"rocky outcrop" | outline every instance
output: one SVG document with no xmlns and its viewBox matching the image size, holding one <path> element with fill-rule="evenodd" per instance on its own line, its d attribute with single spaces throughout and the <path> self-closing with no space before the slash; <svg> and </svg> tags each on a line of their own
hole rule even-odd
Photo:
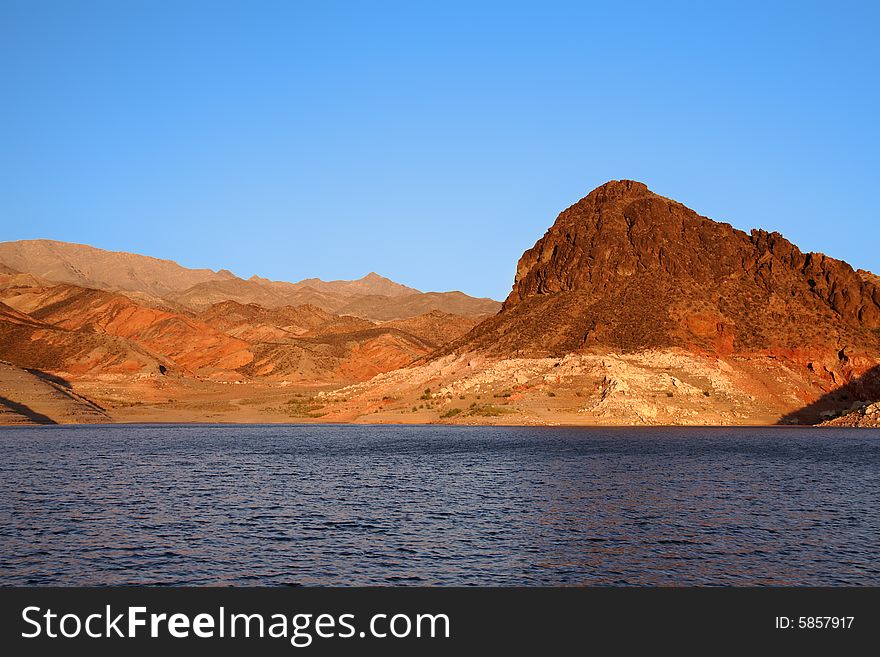
<svg viewBox="0 0 880 657">
<path fill-rule="evenodd" d="M 880 402 L 858 404 L 848 412 L 840 416 L 821 423 L 821 426 L 842 427 L 880 428 Z"/>
<path fill-rule="evenodd" d="M 710 292 L 714 286 L 741 279 L 766 292 L 799 296 L 809 306 L 816 300 L 836 313 L 845 322 L 869 328 L 880 328 L 880 292 L 875 282 L 858 274 L 847 263 L 816 253 L 804 253 L 777 233 L 754 229 L 750 235 L 724 223 L 712 221 L 676 202 L 653 193 L 644 184 L 633 181 L 609 181 L 560 214 L 548 233 L 520 258 L 513 290 L 503 305 L 506 310 L 532 296 L 582 290 L 597 298 L 646 277 L 680 284 L 686 290 L 700 289 Z"/>
<path fill-rule="evenodd" d="M 417 337 L 432 345 L 436 348 L 462 336 L 479 323 L 479 319 L 471 317 L 436 311 L 405 319 L 386 322 L 382 326 L 389 328 L 395 328 Z"/>
<path fill-rule="evenodd" d="M 777 233 L 755 230 L 749 234 L 702 216 L 679 203 L 653 193 L 641 182 L 612 180 L 561 213 L 551 228 L 519 261 L 513 287 L 500 312 L 444 351 L 479 351 L 498 356 L 558 356 L 582 350 L 609 348 L 625 352 L 672 347 L 712 354 L 768 354 L 791 359 L 832 377 L 846 376 L 841 369 L 865 369 L 880 355 L 880 292 L 875 277 L 854 271 L 847 263 L 816 253 L 804 253 Z"/>
</svg>

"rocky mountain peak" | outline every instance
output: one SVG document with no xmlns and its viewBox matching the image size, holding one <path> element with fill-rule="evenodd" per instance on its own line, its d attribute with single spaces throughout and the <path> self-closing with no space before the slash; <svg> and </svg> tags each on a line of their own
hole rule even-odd
<svg viewBox="0 0 880 657">
<path fill-rule="evenodd" d="M 585 197 L 584 201 L 589 200 L 598 203 L 605 203 L 620 199 L 631 199 L 654 195 L 648 188 L 646 184 L 633 180 L 623 179 L 625 180 L 612 180 L 596 188 Z"/>
<path fill-rule="evenodd" d="M 577 291 L 597 297 L 625 286 L 664 281 L 711 295 L 722 282 L 742 278 L 751 279 L 765 291 L 790 296 L 804 295 L 822 302 L 848 322 L 872 328 L 880 327 L 880 293 L 871 277 L 860 275 L 844 262 L 816 253 L 803 253 L 779 233 L 755 229 L 749 234 L 702 216 L 679 203 L 653 193 L 642 183 L 625 180 L 606 183 L 560 214 L 553 226 L 519 261 L 513 290 L 503 306 L 509 308 L 532 296 Z"/>
<path fill-rule="evenodd" d="M 804 253 L 778 233 L 755 229 L 751 234 L 700 215 L 678 202 L 656 194 L 641 182 L 624 180 L 605 183 L 562 212 L 543 237 L 519 259 L 513 288 L 499 314 L 479 327 L 457 347 L 503 354 L 563 354 L 584 349 L 604 347 L 619 350 L 680 347 L 719 353 L 782 352 L 795 349 L 838 353 L 843 346 L 875 352 L 880 348 L 880 288 L 874 275 L 855 271 L 846 263 L 819 253 Z"/>
</svg>

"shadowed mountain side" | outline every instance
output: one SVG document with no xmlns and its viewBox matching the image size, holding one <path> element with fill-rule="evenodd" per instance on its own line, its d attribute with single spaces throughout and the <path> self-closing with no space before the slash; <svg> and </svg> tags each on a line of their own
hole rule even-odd
<svg viewBox="0 0 880 657">
<path fill-rule="evenodd" d="M 786 415 L 780 419 L 779 424 L 815 424 L 841 415 L 849 411 L 854 410 L 868 403 L 880 400 L 880 364 L 843 385 L 823 395 L 816 401 Z"/>
<path fill-rule="evenodd" d="M 60 376 L 46 372 L 33 368 L 28 368 L 24 371 L 39 379 L 55 389 L 57 393 L 75 403 L 84 405 L 92 409 L 99 414 L 106 414 L 108 410 L 94 401 L 81 395 L 75 391 L 71 382 Z"/>
<path fill-rule="evenodd" d="M 36 320 L 25 313 L 23 313 L 0 301 L 0 321 L 2 321 L 21 326 L 27 326 L 36 327 L 45 326 L 43 323 Z"/>
<path fill-rule="evenodd" d="M 6 409 L 0 409 L 0 415 L 7 413 L 12 413 L 22 416 L 27 422 L 37 424 L 45 425 L 58 423 L 48 417 L 34 411 L 26 405 L 13 401 L 0 395 L 0 405 Z"/>
<path fill-rule="evenodd" d="M 504 304 L 505 310 L 532 296 L 580 289 L 599 299 L 637 280 L 640 274 L 677 286 L 683 297 L 698 290 L 702 297 L 727 299 L 736 288 L 724 289 L 729 282 L 744 282 L 755 295 L 775 295 L 763 309 L 766 315 L 785 310 L 790 296 L 803 310 L 830 309 L 845 323 L 871 328 L 880 328 L 880 291 L 868 277 L 857 274 L 848 263 L 817 253 L 803 253 L 779 234 L 755 229 L 749 234 L 700 215 L 680 203 L 651 192 L 644 184 L 626 180 L 606 183 L 560 214 L 546 235 L 520 257 L 513 289 Z"/>
<path fill-rule="evenodd" d="M 357 331 L 375 327 L 374 323 L 368 320 L 347 316 L 339 316 L 310 304 L 269 308 L 254 304 L 242 304 L 235 301 L 225 301 L 212 306 L 197 315 L 198 319 L 230 335 L 252 342 L 281 342 L 298 337 Z"/>
<path fill-rule="evenodd" d="M 382 327 L 395 328 L 420 338 L 436 348 L 464 335 L 480 322 L 481 318 L 477 317 L 471 317 L 436 311 L 400 320 L 395 320 L 383 323 Z"/>
<path fill-rule="evenodd" d="M 359 381 L 368 379 L 377 374 L 400 368 L 431 352 L 436 346 L 410 333 L 393 328 L 377 327 L 371 329 L 349 332 L 291 338 L 282 343 L 259 343 L 254 345 L 255 359 L 240 370 L 243 374 L 254 377 L 270 376 L 290 380 L 310 382 L 325 381 Z"/>
<path fill-rule="evenodd" d="M 0 357 L 22 368 L 32 368 L 50 372 L 62 372 L 75 377 L 109 375 L 130 375 L 147 371 L 157 372 L 164 359 L 154 354 L 127 339 L 109 335 L 67 330 L 36 322 L 28 324 L 5 321 L 0 315 Z"/>
<path fill-rule="evenodd" d="M 69 383 L 55 376 L 48 376 L 41 372 L 35 374 L 17 367 L 5 361 L 0 361 L 0 424 L 39 424 L 107 422 L 110 418 L 108 414 L 100 405 L 69 388 Z"/>
<path fill-rule="evenodd" d="M 379 296 L 357 297 L 336 309 L 336 313 L 352 315 L 378 321 L 389 321 L 397 319 L 406 319 L 436 311 L 469 317 L 481 317 L 497 313 L 502 304 L 492 299 L 471 297 L 459 291 L 432 292 L 390 297 Z"/>
<path fill-rule="evenodd" d="M 153 353 L 169 358 L 180 367 L 194 371 L 232 370 L 252 360 L 247 343 L 215 330 L 203 323 L 189 317 L 142 306 L 123 295 L 109 292 L 79 288 L 74 286 L 60 285 L 45 291 L 39 308 L 30 312 L 31 317 L 60 329 L 114 336 L 130 340 Z"/>
<path fill-rule="evenodd" d="M 26 368 L 27 372 L 43 380 L 67 390 L 72 390 L 72 384 L 66 379 L 60 376 L 33 368 Z"/>
</svg>

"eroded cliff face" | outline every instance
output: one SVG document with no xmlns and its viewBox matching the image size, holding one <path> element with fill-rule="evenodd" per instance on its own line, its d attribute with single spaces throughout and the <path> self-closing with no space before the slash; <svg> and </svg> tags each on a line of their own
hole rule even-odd
<svg viewBox="0 0 880 657">
<path fill-rule="evenodd" d="M 592 348 L 608 348 L 624 352 L 673 347 L 722 355 L 763 353 L 783 357 L 830 373 L 844 364 L 857 368 L 871 365 L 880 351 L 880 289 L 874 276 L 853 270 L 847 263 L 816 253 L 803 253 L 779 234 L 756 229 L 749 234 L 700 215 L 681 204 L 651 192 L 643 183 L 623 180 L 606 183 L 563 212 L 544 236 L 519 259 L 514 286 L 499 313 L 445 351 L 480 351 L 500 356 L 556 356 Z"/>
</svg>

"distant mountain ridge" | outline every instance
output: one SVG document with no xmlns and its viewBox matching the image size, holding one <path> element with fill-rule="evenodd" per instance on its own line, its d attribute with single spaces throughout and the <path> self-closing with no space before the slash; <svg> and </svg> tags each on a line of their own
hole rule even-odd
<svg viewBox="0 0 880 657">
<path fill-rule="evenodd" d="M 6 242 L 0 242 L 0 263 L 18 272 L 30 273 L 48 281 L 73 284 L 83 287 L 141 293 L 162 298 L 170 293 L 182 291 L 194 285 L 208 281 L 221 281 L 235 278 L 234 274 L 225 270 L 193 269 L 185 268 L 173 261 L 122 252 L 107 251 L 86 245 L 41 239 Z"/>
<path fill-rule="evenodd" d="M 321 384 L 362 379 L 409 364 L 465 332 L 501 306 L 497 301 L 470 297 L 459 292 L 424 293 L 372 273 L 356 281 L 323 281 L 315 278 L 295 283 L 273 281 L 255 276 L 246 281 L 227 271 L 191 270 L 172 262 L 133 254 L 109 252 L 82 245 L 39 240 L 0 243 L 0 357 L 19 367 L 55 372 L 74 379 L 174 377 L 235 381 L 270 378 Z"/>
<path fill-rule="evenodd" d="M 80 287 L 118 292 L 158 307 L 181 308 L 199 312 L 224 301 L 235 301 L 242 304 L 256 303 L 268 308 L 309 304 L 333 313 L 350 314 L 377 321 L 403 319 L 434 311 L 459 314 L 471 317 L 492 314 L 501 307 L 497 301 L 471 297 L 460 292 L 440 292 L 424 293 L 371 272 L 361 279 L 328 281 L 312 278 L 297 282 L 272 281 L 255 275 L 245 281 L 226 270 L 190 269 L 171 261 L 131 253 L 108 251 L 89 246 L 49 240 L 26 240 L 13 242 L 0 242 L 0 265 L 14 271 L 31 274 L 50 282 L 72 284 Z"/>
<path fill-rule="evenodd" d="M 293 284 L 302 287 L 308 287 L 323 293 L 347 296 L 378 295 L 393 297 L 417 293 L 422 291 L 395 282 L 374 272 L 370 272 L 359 280 L 342 280 L 326 281 L 316 278 L 308 278 Z M 255 276 L 250 279 L 265 285 L 270 285 L 275 282 Z"/>
</svg>

